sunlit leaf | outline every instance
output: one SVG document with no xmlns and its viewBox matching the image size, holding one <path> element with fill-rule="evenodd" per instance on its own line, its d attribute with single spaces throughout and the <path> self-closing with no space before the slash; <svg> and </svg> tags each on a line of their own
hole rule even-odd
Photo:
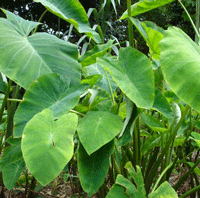
<svg viewBox="0 0 200 198">
<path fill-rule="evenodd" d="M 130 100 L 135 103 L 138 107 L 143 108 L 150 109 L 153 104 L 155 94 L 154 87 L 154 76 L 150 60 L 142 53 L 131 47 L 121 48 L 119 52 L 119 59 L 109 58 L 98 58 L 98 63 L 105 68 L 110 72 L 113 79 Z"/>
<path fill-rule="evenodd" d="M 91 37 L 96 40 L 94 41 L 101 42 L 100 36 L 98 35 L 99 34 L 92 29 L 91 28 L 88 19 L 87 14 L 84 9 L 80 2 L 77 0 L 34 0 L 35 2 L 39 2 L 41 3 L 51 12 L 64 20 L 65 20 L 70 23 L 81 33 L 85 33 L 90 37 Z"/>
<path fill-rule="evenodd" d="M 57 177 L 69 161 L 73 155 L 74 149 L 73 136 L 75 131 L 77 127 L 78 118 L 76 114 L 66 114 L 61 117 L 55 121 L 53 116 L 53 112 L 49 109 L 46 109 L 40 113 L 36 114 L 28 123 L 25 128 L 22 138 L 22 150 L 24 159 L 26 163 L 27 167 L 30 172 L 38 181 L 38 182 L 44 186 L 50 182 L 56 177 Z"/>
<path fill-rule="evenodd" d="M 0 18 L 0 46 L 1 51 L 0 56 L 1 62 L 0 67 L 0 71 L 21 86 L 27 89 L 30 84 L 35 80 L 42 75 L 54 72 L 64 76 L 68 76 L 71 80 L 71 84 L 78 84 L 81 79 L 81 67 L 77 60 L 78 58 L 78 51 L 77 46 L 71 44 L 61 40 L 54 36 L 46 33 L 38 33 L 28 36 L 30 32 L 38 23 L 27 21 L 16 15 L 15 15 L 8 11 L 5 11 L 8 18 Z"/>
<path fill-rule="evenodd" d="M 158 198 L 156 197 L 163 198 L 178 198 L 178 196 L 176 192 L 170 185 L 167 181 L 163 183 L 162 183 L 157 190 L 152 193 L 149 194 L 149 198 Z"/>
<path fill-rule="evenodd" d="M 152 22 L 147 21 L 141 22 L 137 19 L 130 17 L 131 21 L 135 26 L 138 30 L 146 42 L 149 48 L 150 54 L 151 57 L 155 59 L 159 59 L 160 54 L 160 50 L 159 43 L 163 37 L 163 32 L 165 31 L 161 28 L 157 26 Z"/>
<path fill-rule="evenodd" d="M 164 37 L 160 43 L 161 51 L 160 62 L 163 74 L 166 81 L 173 92 L 183 101 L 199 112 L 200 112 L 200 102 L 199 104 L 200 96 L 200 66 L 199 62 L 200 58 L 200 47 L 187 36 L 181 29 L 175 27 L 171 27 L 164 32 Z"/>
<path fill-rule="evenodd" d="M 172 2 L 176 0 L 140 0 L 140 1 L 136 3 L 131 6 L 131 16 L 136 16 L 140 14 L 144 13 L 159 7 L 163 6 Z M 128 13 L 126 10 L 121 17 L 120 19 L 126 19 L 128 17 Z"/>
</svg>

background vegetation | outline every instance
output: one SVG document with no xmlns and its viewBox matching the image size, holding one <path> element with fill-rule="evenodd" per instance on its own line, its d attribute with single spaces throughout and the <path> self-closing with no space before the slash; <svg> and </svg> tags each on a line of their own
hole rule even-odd
<svg viewBox="0 0 200 198">
<path fill-rule="evenodd" d="M 200 1 L 187 0 L 125 1 L 114 0 L 89 1 L 72 1 L 47 0 L 23 1 L 14 0 L 2 2 L 2 9 L 0 21 L 0 70 L 1 74 L 0 83 L 1 98 L 0 119 L 0 126 L 1 136 L 0 183 L 2 187 L 1 197 L 5 197 L 7 193 L 11 193 L 11 197 L 15 195 L 25 197 L 59 197 L 59 186 L 68 186 L 71 190 L 69 194 L 64 190 L 65 196 L 78 197 L 94 196 L 112 198 L 139 198 L 174 197 L 200 197 L 199 166 L 199 147 L 200 143 L 199 128 L 200 97 L 199 58 L 200 53 L 199 44 L 198 10 L 196 6 Z M 45 194 L 45 187 L 51 189 L 49 195 Z M 188 188 L 182 188 L 186 182 Z M 83 9 L 82 4 L 87 12 Z"/>
</svg>

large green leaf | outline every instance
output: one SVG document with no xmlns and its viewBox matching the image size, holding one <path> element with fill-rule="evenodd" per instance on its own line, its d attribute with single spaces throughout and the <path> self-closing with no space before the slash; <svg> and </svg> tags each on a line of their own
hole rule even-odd
<svg viewBox="0 0 200 198">
<path fill-rule="evenodd" d="M 58 120 L 54 121 L 53 112 L 49 109 L 45 109 L 40 113 L 36 114 L 27 124 L 24 130 L 22 138 L 22 153 L 28 169 L 33 176 L 43 185 L 46 185 L 50 182 L 56 177 L 57 177 L 69 161 L 73 155 L 74 148 L 73 137 L 75 131 L 77 127 L 78 118 L 76 114 L 66 114 L 59 118 Z"/>
<path fill-rule="evenodd" d="M 159 43 L 163 37 L 163 32 L 165 31 L 161 28 L 157 26 L 152 22 L 147 21 L 141 22 L 137 19 L 130 17 L 131 21 L 135 26 L 138 30 L 146 42 L 149 48 L 150 54 L 151 57 L 155 59 L 159 59 L 160 54 L 160 50 Z"/>
<path fill-rule="evenodd" d="M 96 193 L 97 191 L 104 182 L 109 168 L 109 158 L 113 151 L 114 141 L 111 141 L 95 152 L 89 156 L 82 145 L 80 144 L 78 152 L 78 164 L 79 176 L 81 184 L 83 190 L 87 192 L 89 197 Z"/>
<path fill-rule="evenodd" d="M 175 27 L 171 27 L 166 31 L 165 31 L 163 40 L 160 43 L 161 51 L 160 62 L 163 74 L 165 79 L 169 86 L 176 95 L 183 101 L 188 104 L 196 110 L 200 112 L 200 102 L 199 104 L 200 96 L 200 64 L 199 65 L 200 57 L 200 50 L 199 46 L 192 41 L 181 29 Z"/>
<path fill-rule="evenodd" d="M 176 0 L 140 0 L 140 1 L 136 3 L 131 6 L 131 16 L 136 16 L 140 14 L 144 13 L 159 7 L 163 6 L 172 2 Z M 120 19 L 126 19 L 128 17 L 128 13 L 126 10 L 121 17 Z"/>
<path fill-rule="evenodd" d="M 0 57 L 1 61 L 0 66 L 0 71 L 2 72 L 11 79 L 24 88 L 28 88 L 29 85 L 41 75 L 54 72 L 60 75 L 66 76 L 71 79 L 71 84 L 78 84 L 81 79 L 81 65 L 77 62 L 78 56 L 78 50 L 76 46 L 61 40 L 54 36 L 46 33 L 38 33 L 28 36 L 30 32 L 38 23 L 29 22 L 12 13 L 6 10 L 7 19 L 3 18 L 0 18 Z"/>
<path fill-rule="evenodd" d="M 131 47 L 121 48 L 119 52 L 119 59 L 107 58 L 98 58 L 98 63 L 109 70 L 113 79 L 127 96 L 131 100 L 140 108 L 150 109 L 153 105 L 155 93 L 154 88 L 154 76 L 150 60 L 142 53 L 135 49 Z"/>
<path fill-rule="evenodd" d="M 178 198 L 178 196 L 176 192 L 170 185 L 168 182 L 165 182 L 161 184 L 157 190 L 150 194 L 149 193 L 149 198 Z"/>
<path fill-rule="evenodd" d="M 15 187 L 17 181 L 22 171 L 25 168 L 25 164 L 22 156 L 21 147 L 21 139 L 12 139 L 12 141 L 8 142 L 12 145 L 8 147 L 6 147 L 0 160 L 0 168 L 2 172 L 4 185 L 5 185 L 8 190 L 10 190 Z"/>
<path fill-rule="evenodd" d="M 21 35 L 25 37 L 29 35 L 34 28 L 40 24 L 41 23 L 26 20 L 17 15 L 15 15 L 7 10 L 3 9 L 1 10 L 5 13 L 8 20 L 5 21 L 7 21 L 7 25 L 12 26 L 13 26 L 14 29 Z"/>
<path fill-rule="evenodd" d="M 91 30 L 90 24 L 89 24 L 87 15 L 83 7 L 78 0 L 34 0 L 35 2 L 39 2 L 41 3 L 51 12 L 64 20 L 65 20 L 70 23 L 81 33 L 85 33 L 90 37 L 94 39 L 98 42 L 102 42 L 99 35 L 92 29 Z"/>
<path fill-rule="evenodd" d="M 104 145 L 112 140 L 121 130 L 123 126 L 123 125 L 122 121 L 120 117 L 116 115 L 106 111 L 89 111 L 84 118 L 80 120 L 78 127 L 78 133 L 80 140 L 84 147 L 87 153 L 90 155 L 96 151 Z"/>
<path fill-rule="evenodd" d="M 24 96 L 23 100 L 20 104 L 16 112 L 14 119 L 14 133 L 15 137 L 20 137 L 27 122 L 36 114 L 40 112 L 46 108 L 50 108 L 53 112 L 55 119 L 62 115 L 66 113 L 77 105 L 79 101 L 80 96 L 86 89 L 88 85 L 71 86 L 67 83 L 62 81 L 58 75 L 54 73 L 50 73 L 52 74 L 43 75 L 29 87 Z"/>
</svg>

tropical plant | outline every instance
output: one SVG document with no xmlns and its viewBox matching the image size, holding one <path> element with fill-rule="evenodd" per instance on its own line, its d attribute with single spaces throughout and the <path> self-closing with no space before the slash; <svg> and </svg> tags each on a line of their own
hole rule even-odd
<svg viewBox="0 0 200 198">
<path fill-rule="evenodd" d="M 99 12 L 93 9 L 97 24 L 91 29 L 87 14 L 79 1 L 63 0 L 34 0 L 45 6 L 48 11 L 71 24 L 69 33 L 72 29 L 81 37 L 76 45 L 49 34 L 37 32 L 40 22 L 28 21 L 2 8 L 7 18 L 0 18 L 0 69 L 1 73 L 0 88 L 2 101 L 0 110 L 1 150 L 0 168 L 2 173 L 0 181 L 9 191 L 16 186 L 25 187 L 25 196 L 31 197 L 35 196 L 33 192 L 38 184 L 45 186 L 55 179 L 62 171 L 70 173 L 71 182 L 77 183 L 74 178 L 77 174 L 83 191 L 91 196 L 97 193 L 99 197 L 116 198 L 155 197 L 178 197 L 178 190 L 181 185 L 190 175 L 191 181 L 190 190 L 179 196 L 183 198 L 189 196 L 200 196 L 199 171 L 198 166 L 200 162 L 199 155 L 200 140 L 199 129 L 200 96 L 199 65 L 200 49 L 198 44 L 199 36 L 199 31 L 189 14 L 183 3 L 179 0 L 194 28 L 196 35 L 196 43 L 185 33 L 177 27 L 170 27 L 166 30 L 149 21 L 141 21 L 134 17 L 170 3 L 175 0 L 143 0 L 131 5 L 131 0 L 127 0 L 127 9 L 119 20 L 128 20 L 128 34 L 129 40 L 126 47 L 121 47 L 121 43 L 117 39 L 105 40 L 105 17 L 111 4 L 116 11 L 117 0 L 103 1 L 103 5 Z M 148 56 L 136 49 L 136 39 L 133 34 L 133 26 L 139 31 L 149 49 Z M 171 176 L 182 169 L 186 172 L 174 183 L 170 183 Z M 22 176 L 26 178 L 23 185 L 20 181 Z M 101 19 L 101 12 L 105 13 Z"/>
</svg>

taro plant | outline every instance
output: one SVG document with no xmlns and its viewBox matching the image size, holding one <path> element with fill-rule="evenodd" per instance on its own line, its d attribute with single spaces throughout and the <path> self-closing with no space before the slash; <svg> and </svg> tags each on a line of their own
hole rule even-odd
<svg viewBox="0 0 200 198">
<path fill-rule="evenodd" d="M 172 2 L 174 0 L 143 0 L 131 5 L 131 1 L 127 0 L 127 9 L 119 20 L 128 20 L 128 33 L 129 39 L 127 47 L 121 47 L 120 43 L 115 40 L 104 41 L 105 23 L 96 24 L 97 32 L 90 27 L 88 16 L 79 1 L 63 0 L 35 0 L 35 2 L 42 3 L 48 11 L 71 24 L 71 28 L 75 28 L 75 32 L 81 37 L 76 45 L 49 34 L 37 32 L 37 27 L 42 23 L 27 21 L 7 10 L 2 9 L 7 18 L 0 18 L 0 68 L 1 74 L 0 85 L 2 102 L 0 111 L 1 141 L 1 152 L 0 167 L 2 174 L 0 178 L 1 184 L 10 190 L 17 186 L 25 189 L 25 197 L 35 197 L 34 191 L 38 184 L 45 186 L 55 179 L 62 172 L 69 172 L 70 182 L 81 186 L 84 192 L 91 196 L 97 193 L 98 197 L 118 198 L 147 197 L 151 198 L 162 197 L 178 197 L 178 190 L 183 182 L 190 176 L 190 191 L 180 194 L 181 198 L 189 196 L 195 197 L 195 193 L 199 197 L 199 149 L 200 141 L 199 128 L 200 96 L 199 65 L 200 49 L 198 43 L 193 41 L 180 29 L 176 27 L 169 27 L 167 31 L 148 21 L 141 21 L 133 17 Z M 133 27 L 139 31 L 149 48 L 149 54 L 146 55 L 136 49 Z M 185 172 L 175 183 L 171 183 L 172 176 L 181 170 Z M 190 18 L 196 33 L 196 38 L 199 38 L 199 32 L 186 9 L 183 2 L 179 1 Z M 116 1 L 104 1 L 103 8 L 112 4 L 115 10 Z M 20 177 L 25 177 L 24 184 L 20 181 Z M 78 182 L 74 179 L 78 175 Z"/>
</svg>

